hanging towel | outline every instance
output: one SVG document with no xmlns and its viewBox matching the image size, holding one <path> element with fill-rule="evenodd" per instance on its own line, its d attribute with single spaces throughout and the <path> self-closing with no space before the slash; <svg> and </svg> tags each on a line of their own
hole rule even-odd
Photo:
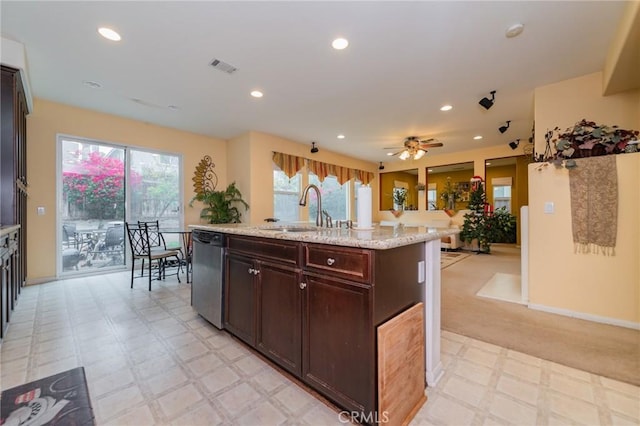
<svg viewBox="0 0 640 426">
<path fill-rule="evenodd" d="M 605 255 L 614 255 L 616 242 L 618 206 L 618 192 L 616 155 L 601 156 L 585 158 L 576 160 L 577 166 L 569 171 L 572 229 L 575 253 L 601 253 Z"/>
</svg>

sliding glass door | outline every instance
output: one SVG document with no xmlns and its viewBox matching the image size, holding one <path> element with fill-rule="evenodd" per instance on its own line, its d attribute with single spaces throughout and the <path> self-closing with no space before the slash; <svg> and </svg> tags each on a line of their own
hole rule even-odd
<svg viewBox="0 0 640 426">
<path fill-rule="evenodd" d="M 124 231 L 125 211 L 125 190 L 126 186 L 124 157 L 125 148 L 88 141 L 63 138 L 60 142 L 61 171 L 58 200 L 59 208 L 59 234 L 58 266 L 63 275 L 82 272 L 111 270 L 125 267 L 125 235 Z"/>
<path fill-rule="evenodd" d="M 144 221 L 158 221 L 161 229 L 177 229 L 181 227 L 182 223 L 180 183 L 180 157 L 175 155 L 130 149 L 129 158 L 130 205 L 128 216 L 131 222 Z M 179 247 L 178 234 L 166 234 L 164 237 L 168 246 L 174 246 Z"/>
<path fill-rule="evenodd" d="M 84 273 L 100 273 L 125 268 L 128 255 L 124 222 L 130 222 L 159 220 L 161 226 L 167 228 L 179 228 L 182 224 L 180 183 L 181 179 L 181 167 L 180 156 L 148 151 L 81 139 L 60 136 L 58 144 L 60 169 L 58 191 L 58 275 L 70 275 Z"/>
</svg>

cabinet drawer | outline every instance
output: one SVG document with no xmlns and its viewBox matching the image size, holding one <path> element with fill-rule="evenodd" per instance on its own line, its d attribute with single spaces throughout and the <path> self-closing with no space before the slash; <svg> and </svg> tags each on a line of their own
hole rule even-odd
<svg viewBox="0 0 640 426">
<path fill-rule="evenodd" d="M 371 278 L 371 251 L 369 250 L 352 248 L 310 244 L 304 244 L 303 268 L 319 271 L 335 276 L 366 283 L 370 282 Z"/>
<path fill-rule="evenodd" d="M 282 263 L 299 266 L 299 244 L 295 242 L 284 241 L 271 239 L 263 239 L 252 237 L 229 236 L 228 241 L 228 249 L 232 251 L 260 258 L 275 260 Z"/>
</svg>

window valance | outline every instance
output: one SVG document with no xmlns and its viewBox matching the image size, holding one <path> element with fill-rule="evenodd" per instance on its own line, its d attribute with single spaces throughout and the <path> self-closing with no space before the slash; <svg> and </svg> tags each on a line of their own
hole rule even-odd
<svg viewBox="0 0 640 426">
<path fill-rule="evenodd" d="M 318 179 L 322 182 L 328 175 L 335 176 L 341 185 L 352 179 L 360 180 L 363 184 L 368 184 L 374 179 L 374 173 L 362 170 L 349 168 L 296 156 L 273 151 L 273 161 L 290 179 L 306 165 L 309 171 L 317 175 Z"/>
</svg>

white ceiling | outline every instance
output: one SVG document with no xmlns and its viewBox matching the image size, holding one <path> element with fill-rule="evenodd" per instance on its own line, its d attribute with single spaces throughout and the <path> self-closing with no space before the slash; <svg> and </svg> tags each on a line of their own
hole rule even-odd
<svg viewBox="0 0 640 426">
<path fill-rule="evenodd" d="M 303 143 L 317 142 L 317 147 L 371 161 L 402 161 L 388 158 L 383 147 L 400 146 L 405 136 L 435 137 L 445 145 L 430 152 L 445 153 L 502 144 L 530 137 L 533 120 L 533 92 L 536 87 L 602 70 L 609 45 L 626 3 L 609 1 L 525 1 L 303 2 L 179 2 L 147 1 L 125 2 L 40 2 L 3 0 L 0 4 L 2 36 L 25 44 L 33 96 L 45 99 L 220 138 L 228 139 L 254 129 Z M 120 43 L 109 42 L 96 33 L 99 26 L 111 26 L 124 37 Z M 216 57 L 239 68 L 235 74 L 226 74 L 207 65 Z M 506 39 L 505 29 L 517 22 L 524 24 L 525 30 L 518 38 Z M 477 103 L 492 90 L 497 90 L 495 106 L 487 111 Z M 337 36 L 347 37 L 351 45 L 344 51 L 333 50 L 329 44 Z M 266 94 L 261 100 L 250 97 L 248 93 L 257 87 Z M 511 119 L 511 128 L 502 135 L 496 129 Z M 455 108 L 446 114 L 438 110 L 446 102 Z M 99 82 L 103 88 L 91 89 L 82 81 Z M 478 134 L 485 136 L 480 142 L 471 138 Z M 340 133 L 347 135 L 343 141 L 335 138 Z"/>
</svg>

